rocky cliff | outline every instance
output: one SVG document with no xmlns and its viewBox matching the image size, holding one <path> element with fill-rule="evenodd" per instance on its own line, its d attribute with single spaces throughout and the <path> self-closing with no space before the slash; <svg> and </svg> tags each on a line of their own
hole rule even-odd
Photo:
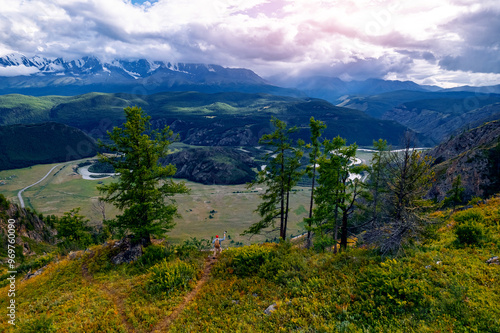
<svg viewBox="0 0 500 333">
<path fill-rule="evenodd" d="M 446 192 L 450 190 L 453 180 L 459 175 L 461 175 L 462 185 L 465 189 L 464 195 L 466 200 L 474 196 L 484 197 L 500 191 L 500 120 L 488 122 L 480 126 L 467 131 L 441 144 L 428 153 L 435 159 L 434 168 L 436 175 L 436 181 L 431 191 L 431 196 L 441 200 L 446 196 Z"/>
<path fill-rule="evenodd" d="M 256 166 L 252 158 L 247 154 L 242 151 L 230 148 L 220 147 L 211 147 L 210 149 L 200 148 L 192 148 L 169 155 L 164 159 L 163 163 L 169 163 L 174 164 L 177 168 L 176 178 L 184 178 L 196 182 L 207 184 L 227 185 L 234 184 L 241 184 L 252 181 L 256 174 L 251 168 Z"/>
<path fill-rule="evenodd" d="M 0 194 L 0 235 L 3 239 L 7 237 L 8 223 L 8 219 L 14 219 L 16 228 L 16 245 L 22 246 L 23 250 L 23 255 L 29 255 L 34 254 L 33 244 L 42 242 L 45 243 L 55 244 L 57 231 L 56 233 L 55 229 L 47 225 L 39 216 L 28 210 L 19 207 L 18 205 L 10 203 Z M 2 244 L 6 244 L 5 240 Z"/>
</svg>

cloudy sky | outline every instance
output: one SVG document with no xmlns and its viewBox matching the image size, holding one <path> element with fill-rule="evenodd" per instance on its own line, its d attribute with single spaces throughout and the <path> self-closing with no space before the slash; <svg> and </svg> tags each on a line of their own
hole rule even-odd
<svg viewBox="0 0 500 333">
<path fill-rule="evenodd" d="M 114 58 L 164 60 L 180 62 L 212 63 L 232 67 L 246 67 L 265 77 L 280 75 L 298 76 L 319 75 L 336 76 L 346 80 L 376 78 L 411 80 L 421 84 L 436 84 L 446 87 L 461 85 L 485 85 L 500 84 L 500 0 L 421 0 L 416 1 L 356 0 L 154 0 L 147 1 L 125 0 L 0 0 L 0 56 L 15 52 L 29 56 L 60 57 L 72 59 L 92 54 L 109 61 Z"/>
</svg>

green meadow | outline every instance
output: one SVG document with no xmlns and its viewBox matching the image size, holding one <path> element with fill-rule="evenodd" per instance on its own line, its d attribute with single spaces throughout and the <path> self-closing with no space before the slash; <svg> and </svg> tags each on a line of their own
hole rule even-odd
<svg viewBox="0 0 500 333">
<path fill-rule="evenodd" d="M 186 195 L 178 195 L 172 198 L 178 203 L 178 212 L 180 216 L 176 219 L 177 225 L 168 235 L 170 241 L 177 243 L 181 242 L 192 237 L 209 239 L 227 230 L 231 238 L 225 245 L 229 245 L 230 241 L 246 244 L 264 241 L 276 237 L 278 233 L 273 233 L 253 236 L 252 238 L 239 235 L 252 224 L 258 221 L 259 217 L 254 211 L 260 202 L 259 194 L 263 193 L 263 189 L 258 187 L 247 190 L 246 184 L 225 186 L 219 185 L 207 185 L 186 181 L 187 186 L 191 189 L 191 193 Z M 85 180 L 75 172 L 77 164 L 86 160 L 80 160 L 75 162 L 63 164 L 55 169 L 45 180 L 23 192 L 23 197 L 26 207 L 44 215 L 54 215 L 59 216 L 75 207 L 81 207 L 81 213 L 89 219 L 91 225 L 102 224 L 102 214 L 93 207 L 99 196 L 96 186 L 101 182 L 107 183 L 112 182 L 113 178 Z M 13 202 L 18 202 L 17 195 L 19 190 L 38 181 L 56 164 L 46 164 L 23 169 L 0 171 L 1 181 L 5 183 L 0 186 L 0 192 Z M 305 231 L 301 220 L 308 214 L 308 207 L 310 192 L 309 188 L 299 188 L 292 197 L 291 218 L 289 225 L 289 235 L 295 236 Z M 106 204 L 105 212 L 107 218 L 112 218 L 120 213 L 112 206 Z M 185 180 L 174 179 L 176 182 Z"/>
</svg>

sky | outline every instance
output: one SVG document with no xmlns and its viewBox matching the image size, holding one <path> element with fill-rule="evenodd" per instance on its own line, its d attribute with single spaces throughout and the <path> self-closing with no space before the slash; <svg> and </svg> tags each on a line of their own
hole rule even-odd
<svg viewBox="0 0 500 333">
<path fill-rule="evenodd" d="M 334 0 L 108 0 L 0 0 L 0 56 L 12 53 L 21 53 L 29 57 L 37 55 L 48 58 L 61 57 L 69 60 L 92 54 L 104 60 L 145 58 L 164 61 L 217 64 L 228 67 L 241 67 L 251 69 L 261 76 L 288 78 L 318 75 L 338 77 L 344 80 L 360 80 L 370 78 L 414 81 L 418 83 L 451 87 L 461 85 L 489 85 L 500 84 L 500 0 L 416 0 L 412 1 L 360 0 L 356 1 Z"/>
</svg>

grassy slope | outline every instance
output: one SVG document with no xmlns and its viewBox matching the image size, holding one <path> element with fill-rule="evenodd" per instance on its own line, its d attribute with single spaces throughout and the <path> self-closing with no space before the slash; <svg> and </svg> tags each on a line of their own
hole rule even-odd
<svg viewBox="0 0 500 333">
<path fill-rule="evenodd" d="M 500 328 L 500 266 L 485 264 L 486 260 L 500 251 L 500 197 L 471 209 L 485 216 L 484 224 L 489 236 L 481 247 L 457 247 L 453 244 L 456 213 L 450 217 L 448 212 L 437 212 L 432 215 L 441 223 L 434 238 L 408 251 L 405 257 L 383 260 L 368 249 L 351 249 L 340 255 L 329 253 L 319 254 L 286 246 L 258 245 L 225 251 L 221 260 L 212 270 L 213 276 L 180 315 L 170 328 L 172 332 L 218 332 L 222 330 L 233 332 L 477 332 L 498 332 Z M 108 264 L 106 259 L 112 252 L 111 248 L 97 246 L 81 259 L 65 260 L 50 264 L 41 276 L 17 283 L 18 293 L 16 297 L 18 323 L 23 332 L 39 332 L 44 327 L 59 331 L 84 332 L 124 332 L 128 324 L 138 332 L 147 332 L 175 308 L 187 291 L 179 290 L 167 296 L 149 293 L 146 286 L 150 275 L 145 266 L 134 264 L 115 267 Z M 277 310 L 270 315 L 265 315 L 264 310 L 275 302 Z M 4 320 L 0 325 L 0 331 L 14 332 Z M 192 254 L 186 260 L 201 263 L 199 256 Z M 0 298 L 0 307 L 5 309 L 7 298 Z M 0 293 L 6 294 L 5 287 Z"/>
<path fill-rule="evenodd" d="M 134 327 L 139 332 L 148 332 L 152 326 L 169 313 L 182 299 L 183 292 L 175 292 L 167 297 L 152 295 L 146 291 L 145 278 L 149 277 L 143 265 L 126 265 L 110 268 L 107 260 L 113 252 L 112 247 L 91 247 L 91 254 L 79 252 L 75 260 L 62 259 L 57 263 L 49 264 L 41 276 L 22 282 L 18 281 L 16 298 L 17 312 L 17 330 L 12 329 L 6 321 L 0 322 L 0 331 L 5 332 L 118 332 L 125 332 L 128 327 Z M 0 304 L 5 305 L 6 297 L 1 297 Z M 190 261 L 198 261 L 194 255 Z"/>
</svg>

